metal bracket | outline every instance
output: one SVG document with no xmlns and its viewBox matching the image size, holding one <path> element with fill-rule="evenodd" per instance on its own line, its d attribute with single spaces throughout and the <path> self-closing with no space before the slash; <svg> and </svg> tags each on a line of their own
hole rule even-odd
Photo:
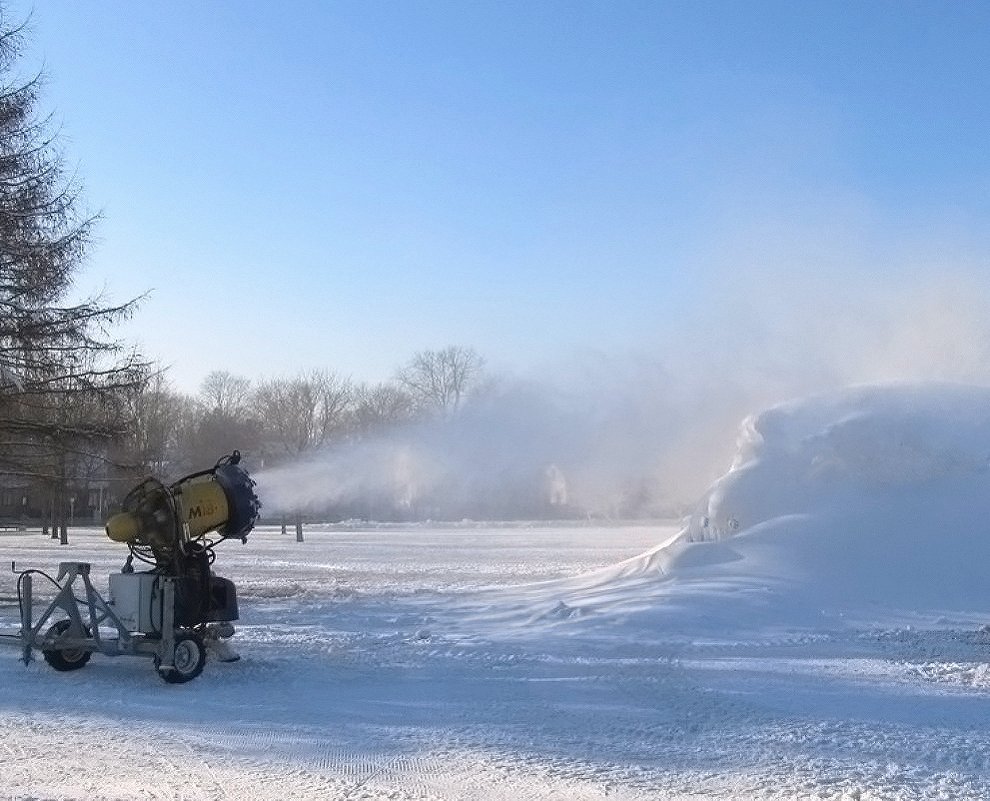
<svg viewBox="0 0 990 801">
<path fill-rule="evenodd" d="M 159 655 L 159 670 L 174 670 L 175 633 L 174 628 L 174 617 L 175 579 L 171 577 L 165 577 L 162 582 L 162 591 L 163 595 L 161 607 L 162 611 L 161 640 Z"/>
</svg>

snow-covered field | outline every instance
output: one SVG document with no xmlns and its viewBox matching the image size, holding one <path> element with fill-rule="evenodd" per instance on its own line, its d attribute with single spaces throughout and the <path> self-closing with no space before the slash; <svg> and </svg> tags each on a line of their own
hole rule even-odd
<svg viewBox="0 0 990 801">
<path fill-rule="evenodd" d="M 165 685 L 146 659 L 95 657 L 84 670 L 59 675 L 40 660 L 25 668 L 13 647 L 0 652 L 0 796 L 9 798 L 670 799 L 990 799 L 990 624 L 990 390 L 941 386 L 860 389 L 774 409 L 745 423 L 736 462 L 686 524 L 601 527 L 419 527 L 355 530 L 309 528 L 302 544 L 275 529 L 259 528 L 246 543 L 221 544 L 215 570 L 237 582 L 242 613 L 235 642 L 244 658 L 235 664 L 212 663 L 189 685 Z M 127 554 L 99 531 L 79 529 L 64 547 L 36 532 L 0 534 L 0 559 L 52 570 L 60 560 L 90 561 L 98 584 Z M 0 628 L 16 627 L 13 576 L 0 577 Z"/>
</svg>

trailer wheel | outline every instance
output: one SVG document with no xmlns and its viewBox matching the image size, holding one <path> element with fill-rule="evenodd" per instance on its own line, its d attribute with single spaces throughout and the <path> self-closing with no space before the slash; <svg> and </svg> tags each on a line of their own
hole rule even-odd
<svg viewBox="0 0 990 801">
<path fill-rule="evenodd" d="M 72 671 L 84 667 L 93 653 L 83 648 L 68 648 L 66 649 L 51 649 L 41 651 L 45 660 L 53 669 L 60 671 Z M 56 622 L 46 631 L 46 637 L 58 638 L 71 627 L 72 621 L 67 618 Z M 84 628 L 85 633 L 89 637 L 90 631 Z"/>
<path fill-rule="evenodd" d="M 155 666 L 162 679 L 168 683 L 185 683 L 199 676 L 203 669 L 206 661 L 206 649 L 201 637 L 193 631 L 185 630 L 176 633 L 173 654 L 173 668 L 167 669 L 161 667 L 161 660 L 159 656 L 154 657 Z"/>
</svg>

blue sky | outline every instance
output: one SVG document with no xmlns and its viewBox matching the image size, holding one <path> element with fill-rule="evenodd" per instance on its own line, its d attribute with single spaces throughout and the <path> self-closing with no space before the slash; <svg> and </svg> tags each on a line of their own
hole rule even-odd
<svg viewBox="0 0 990 801">
<path fill-rule="evenodd" d="M 212 368 L 254 378 L 328 367 L 359 380 L 382 380 L 417 350 L 455 344 L 476 347 L 496 369 L 536 370 L 582 351 L 660 350 L 698 324 L 789 297 L 809 312 L 873 292 L 950 273 L 988 274 L 990 5 L 981 3 L 607 2 L 314 2 L 8 3 L 7 14 L 18 19 L 33 9 L 24 72 L 43 67 L 49 79 L 42 104 L 60 123 L 66 159 L 85 183 L 87 204 L 104 217 L 79 290 L 106 288 L 115 300 L 151 292 L 125 334 L 166 365 L 176 386 L 191 391 Z"/>
</svg>

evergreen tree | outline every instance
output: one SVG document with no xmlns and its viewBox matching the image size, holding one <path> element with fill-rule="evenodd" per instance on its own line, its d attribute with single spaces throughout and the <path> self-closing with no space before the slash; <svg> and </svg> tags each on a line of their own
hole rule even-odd
<svg viewBox="0 0 990 801">
<path fill-rule="evenodd" d="M 23 28 L 11 25 L 0 7 L 0 474 L 30 476 L 49 482 L 56 499 L 76 458 L 90 457 L 127 425 L 121 413 L 124 391 L 143 381 L 147 364 L 111 335 L 113 327 L 133 312 L 135 300 L 119 305 L 106 304 L 100 296 L 76 300 L 71 291 L 90 242 L 95 216 L 83 211 L 79 183 L 66 173 L 50 118 L 37 113 L 41 76 L 22 81 L 15 70 L 24 43 Z"/>
</svg>

